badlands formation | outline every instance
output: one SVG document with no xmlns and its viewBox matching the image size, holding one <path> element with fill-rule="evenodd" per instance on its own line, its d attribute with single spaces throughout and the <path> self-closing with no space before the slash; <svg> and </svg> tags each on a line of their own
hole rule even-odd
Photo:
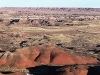
<svg viewBox="0 0 100 75">
<path fill-rule="evenodd" d="M 34 8 L 30 7 L 30 8 L 10 7 L 3 7 L 5 8 L 0 8 L 0 75 L 100 75 L 100 12 L 99 14 L 100 10 L 99 8 Z"/>
</svg>

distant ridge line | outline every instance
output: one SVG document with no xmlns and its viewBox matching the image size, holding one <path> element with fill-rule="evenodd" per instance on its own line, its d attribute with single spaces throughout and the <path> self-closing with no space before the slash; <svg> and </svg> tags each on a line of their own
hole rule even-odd
<svg viewBox="0 0 100 75">
<path fill-rule="evenodd" d="M 29 11 L 33 10 L 31 11 L 36 10 L 45 10 L 58 11 L 91 11 L 100 12 L 100 8 L 80 8 L 82 7 L 78 8 L 72 7 L 73 8 L 69 7 L 0 7 L 0 12 L 1 10 L 4 11 L 11 10 L 15 11 L 13 10 L 18 11 Z"/>
</svg>

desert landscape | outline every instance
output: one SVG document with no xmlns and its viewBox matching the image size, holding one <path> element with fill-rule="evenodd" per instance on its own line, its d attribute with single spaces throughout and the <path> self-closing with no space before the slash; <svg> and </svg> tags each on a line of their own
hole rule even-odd
<svg viewBox="0 0 100 75">
<path fill-rule="evenodd" d="M 40 7 L 42 8 L 28 7 L 1 7 L 0 10 L 0 75 L 100 75 L 100 12 L 100 8 L 46 8 Z"/>
</svg>

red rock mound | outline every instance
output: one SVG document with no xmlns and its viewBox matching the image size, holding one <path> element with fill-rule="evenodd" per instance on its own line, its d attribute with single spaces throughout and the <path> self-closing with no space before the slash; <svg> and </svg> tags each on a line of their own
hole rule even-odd
<svg viewBox="0 0 100 75">
<path fill-rule="evenodd" d="M 0 75 L 27 75 L 27 73 L 15 72 L 13 73 L 7 73 L 9 74 L 4 73 L 0 73 Z"/>
<path fill-rule="evenodd" d="M 34 47 L 29 47 L 21 49 L 17 49 L 16 51 L 12 52 L 4 52 L 0 53 L 0 58 L 1 56 L 0 61 L 0 66 L 7 66 L 19 68 L 24 68 L 33 67 L 41 65 L 66 65 L 77 64 L 81 64 L 94 63 L 98 61 L 94 58 L 90 57 L 80 56 L 66 52 L 63 50 L 59 48 L 57 48 L 53 46 L 32 46 Z"/>
</svg>

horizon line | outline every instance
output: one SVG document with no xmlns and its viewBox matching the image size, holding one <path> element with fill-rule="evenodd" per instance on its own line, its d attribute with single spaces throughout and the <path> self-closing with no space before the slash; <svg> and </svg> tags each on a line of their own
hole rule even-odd
<svg viewBox="0 0 100 75">
<path fill-rule="evenodd" d="M 3 6 L 5 7 L 0 7 L 1 8 L 100 8 L 98 7 L 44 7 L 46 6 L 42 7 L 38 6 L 37 7 L 33 7 L 27 6 L 28 7 L 24 6 L 5 6 L 7 7 Z"/>
</svg>

